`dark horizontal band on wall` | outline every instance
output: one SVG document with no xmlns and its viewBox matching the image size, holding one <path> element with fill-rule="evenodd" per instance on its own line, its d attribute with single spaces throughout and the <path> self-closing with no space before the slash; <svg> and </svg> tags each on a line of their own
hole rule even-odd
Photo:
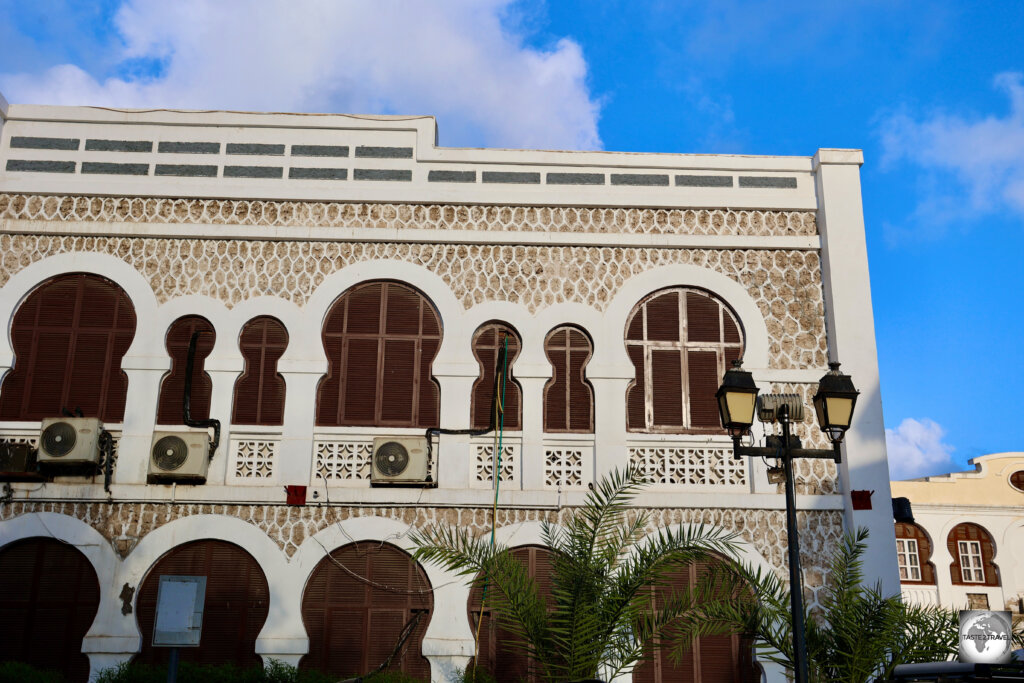
<svg viewBox="0 0 1024 683">
<path fill-rule="evenodd" d="M 293 167 L 289 169 L 289 178 L 294 179 L 312 179 L 335 180 L 346 180 L 348 176 L 348 169 L 344 168 L 315 168 Z"/>
<path fill-rule="evenodd" d="M 214 165 L 187 165 L 157 164 L 155 168 L 155 175 L 160 176 L 201 177 L 216 177 L 218 167 Z"/>
<path fill-rule="evenodd" d="M 214 142 L 160 142 L 158 146 L 158 153 L 206 154 L 219 154 L 220 150 L 220 143 Z"/>
<path fill-rule="evenodd" d="M 153 141 L 147 141 L 111 140 L 97 139 L 86 139 L 85 151 L 135 152 L 151 153 L 153 148 Z"/>
<path fill-rule="evenodd" d="M 10 144 L 10 148 L 37 149 L 73 151 L 77 151 L 80 144 L 80 139 L 55 138 L 43 137 L 11 137 Z"/>
<path fill-rule="evenodd" d="M 413 148 L 409 147 L 391 147 L 369 146 L 357 146 L 355 152 L 355 157 L 360 158 L 392 158 L 409 159 L 413 158 Z"/>
<path fill-rule="evenodd" d="M 226 153 L 230 155 L 268 155 L 277 156 L 284 155 L 285 145 L 281 144 L 232 143 L 228 143 L 226 147 Z"/>
<path fill-rule="evenodd" d="M 674 180 L 676 186 L 687 187 L 734 187 L 733 176 L 692 175 L 675 175 Z"/>
<path fill-rule="evenodd" d="M 82 163 L 81 173 L 86 174 L 132 175 L 138 175 L 143 176 L 148 175 L 150 165 L 142 163 L 116 163 L 94 162 L 86 161 Z"/>
<path fill-rule="evenodd" d="M 283 167 L 257 166 L 224 166 L 223 177 L 238 178 L 254 178 L 279 179 L 283 177 Z"/>
<path fill-rule="evenodd" d="M 611 174 L 611 184 L 625 186 L 669 186 L 669 179 L 668 175 L 656 174 Z"/>
<path fill-rule="evenodd" d="M 354 170 L 354 180 L 398 181 L 412 181 L 412 170 L 367 169 L 360 169 L 358 168 Z"/>
<path fill-rule="evenodd" d="M 428 182 L 445 182 L 472 183 L 476 183 L 476 171 L 432 170 L 431 170 L 428 174 Z"/>
<path fill-rule="evenodd" d="M 546 177 L 547 184 L 568 185 L 605 185 L 605 178 L 604 174 L 598 173 L 548 173 Z"/>
<path fill-rule="evenodd" d="M 487 183 L 520 184 L 540 184 L 540 172 L 502 172 L 484 171 L 482 174 L 482 182 Z"/>
<path fill-rule="evenodd" d="M 35 172 L 66 173 L 75 173 L 76 162 L 71 161 L 53 161 L 31 160 L 7 160 L 6 171 Z"/>
<path fill-rule="evenodd" d="M 310 145 L 291 145 L 291 156 L 328 157 L 349 157 L 349 146 Z"/>
<path fill-rule="evenodd" d="M 763 188 L 794 189 L 798 186 L 796 177 L 787 177 L 769 176 L 765 177 L 757 176 L 739 176 L 739 187 L 744 188 Z"/>
</svg>

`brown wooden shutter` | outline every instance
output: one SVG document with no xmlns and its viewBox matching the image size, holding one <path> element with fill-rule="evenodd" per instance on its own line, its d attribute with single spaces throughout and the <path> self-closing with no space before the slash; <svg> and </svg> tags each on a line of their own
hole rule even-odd
<svg viewBox="0 0 1024 683">
<path fill-rule="evenodd" d="M 1024 491 L 1024 471 L 1017 471 L 1010 475 L 1010 481 L 1011 485 L 1019 490 Z"/>
<path fill-rule="evenodd" d="M 251 320 L 243 327 L 239 340 L 240 351 L 245 361 L 244 371 L 235 383 L 233 423 L 243 425 L 282 425 L 286 388 L 284 379 L 277 371 L 278 361 L 287 348 L 288 336 L 284 325 L 276 319 L 268 316 L 261 316 Z"/>
<path fill-rule="evenodd" d="M 673 288 L 654 293 L 637 304 L 627 321 L 626 343 L 627 351 L 636 369 L 636 378 L 627 390 L 627 428 L 632 431 L 676 432 L 722 432 L 715 395 L 725 369 L 742 356 L 743 348 L 740 330 L 734 315 L 723 303 L 706 292 L 684 288 Z M 649 372 L 649 380 L 645 380 L 645 372 Z"/>
<path fill-rule="evenodd" d="M 495 677 L 497 683 L 537 683 L 543 679 L 524 651 L 515 646 L 515 636 L 502 625 L 485 603 L 479 631 L 479 661 L 475 664 Z M 552 575 L 551 553 L 548 549 L 537 546 L 523 546 L 512 550 L 513 556 L 525 565 L 529 575 L 535 582 L 542 597 L 550 600 L 552 587 Z M 478 578 L 469 597 L 468 612 L 471 627 L 475 630 L 481 613 L 481 599 L 484 589 Z M 494 585 L 488 587 L 488 595 L 493 596 Z"/>
<path fill-rule="evenodd" d="M 0 593 L 0 661 L 21 661 L 42 669 L 57 669 L 69 682 L 86 683 L 90 669 L 88 657 L 82 653 L 83 638 L 92 624 L 99 606 L 100 592 L 97 576 L 89 560 L 72 545 L 47 538 L 31 538 L 14 542 L 0 549 L 0 575 L 3 579 L 3 589 Z"/>
<path fill-rule="evenodd" d="M 915 524 L 907 523 L 895 523 L 895 536 L 899 539 L 913 539 L 917 541 L 918 551 L 918 561 L 921 572 L 921 581 L 917 582 L 907 579 L 901 579 L 901 583 L 916 583 L 932 585 L 936 584 L 934 564 L 929 561 L 932 553 L 932 549 L 930 540 L 925 532 Z"/>
<path fill-rule="evenodd" d="M 98 417 L 108 423 L 122 422 L 127 390 L 127 376 L 121 369 L 121 361 L 134 336 L 136 324 L 135 313 L 127 294 L 113 282 L 97 276 L 79 273 L 59 276 L 48 281 L 32 292 L 16 312 L 12 321 L 11 336 L 15 358 L 14 367 L 0 385 L 0 420 L 33 421 L 62 415 L 62 409 L 80 409 L 85 416 Z"/>
<path fill-rule="evenodd" d="M 1000 585 L 998 570 L 993 561 L 994 555 L 994 544 L 991 536 L 985 529 L 978 525 L 970 523 L 962 523 L 953 528 L 947 537 L 947 548 L 953 560 L 950 565 L 950 571 L 952 583 L 958 585 L 979 585 L 996 586 Z M 982 560 L 985 580 L 983 584 L 964 581 L 960 565 L 959 541 L 979 541 L 982 553 Z"/>
<path fill-rule="evenodd" d="M 761 680 L 760 673 L 751 656 L 751 638 L 738 634 L 733 635 L 703 636 L 695 640 L 677 663 L 670 654 L 674 643 L 653 642 L 645 649 L 646 659 L 635 668 L 633 676 L 634 683 L 755 683 Z M 671 572 L 666 578 L 663 585 L 652 588 L 652 609 L 657 609 L 673 591 L 680 591 L 695 585 L 697 579 L 712 568 L 706 563 L 697 563 L 688 567 Z"/>
<path fill-rule="evenodd" d="M 492 322 L 481 326 L 473 337 L 473 353 L 480 367 L 480 374 L 473 386 L 472 392 L 471 419 L 475 429 L 484 429 L 491 425 L 494 416 L 496 389 L 496 381 L 499 372 L 507 371 L 507 379 L 504 389 L 504 414 L 503 425 L 506 430 L 521 430 L 521 388 L 514 377 L 513 366 L 520 350 L 519 334 L 509 325 L 499 322 Z M 508 349 L 507 360 L 503 362 L 504 369 L 498 366 L 501 361 L 506 337 L 508 341 Z"/>
<path fill-rule="evenodd" d="M 574 327 L 564 326 L 555 329 L 545 340 L 545 352 L 552 365 L 552 378 L 546 383 L 544 391 L 544 431 L 549 432 L 593 433 L 593 391 L 585 376 L 585 367 L 592 354 L 590 338 Z"/>
<path fill-rule="evenodd" d="M 436 311 L 421 293 L 403 284 L 390 282 L 371 282 L 356 286 L 344 293 L 333 305 L 326 318 L 323 331 L 323 341 L 329 364 L 328 372 L 318 388 L 317 424 L 329 426 L 376 426 L 421 427 L 437 426 L 439 419 L 439 387 L 431 373 L 432 362 L 440 346 L 441 336 L 440 322 Z"/>
<path fill-rule="evenodd" d="M 154 565 L 142 583 L 137 600 L 137 618 L 142 637 L 142 650 L 135 660 L 152 664 L 166 664 L 167 648 L 155 648 L 151 645 L 160 575 L 193 575 L 207 577 L 201 640 L 199 647 L 180 648 L 181 660 L 204 664 L 233 664 L 240 667 L 261 666 L 261 659 L 255 652 L 255 641 L 267 618 L 269 611 L 269 590 L 267 581 L 257 561 L 239 546 L 220 540 L 200 540 L 175 547 Z"/>
<path fill-rule="evenodd" d="M 166 336 L 166 347 L 171 359 L 171 369 L 162 382 L 159 397 L 157 423 L 165 425 L 183 425 L 183 402 L 188 348 L 193 332 L 201 332 L 197 342 L 193 370 L 190 409 L 192 420 L 209 420 L 212 389 L 212 379 L 204 370 L 205 360 L 212 351 L 215 341 L 215 332 L 211 323 L 201 316 L 185 316 L 173 322 Z"/>
<path fill-rule="evenodd" d="M 422 655 L 422 640 L 428 626 L 433 605 L 429 582 L 421 567 L 404 552 L 393 546 L 376 542 L 345 545 L 320 561 L 310 577 L 303 595 L 302 615 L 309 639 L 309 653 L 303 657 L 299 669 L 314 669 L 344 678 L 362 676 L 376 669 L 393 652 L 403 628 L 417 612 L 423 613 L 411 635 L 389 668 L 426 681 L 431 677 L 429 663 Z"/>
</svg>

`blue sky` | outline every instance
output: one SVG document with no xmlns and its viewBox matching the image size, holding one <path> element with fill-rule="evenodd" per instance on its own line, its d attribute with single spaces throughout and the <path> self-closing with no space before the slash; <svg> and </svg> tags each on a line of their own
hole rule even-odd
<svg viewBox="0 0 1024 683">
<path fill-rule="evenodd" d="M 717 153 L 810 155 L 820 147 L 864 148 L 863 194 L 884 405 L 893 475 L 906 477 L 964 468 L 969 457 L 1024 448 L 1024 424 L 1016 398 L 1024 378 L 1021 266 L 1024 234 L 1024 6 L 1019 2 L 761 2 L 468 0 L 344 2 L 337 0 L 108 0 L 88 3 L 63 0 L 0 0 L 0 89 L 11 102 L 437 115 L 442 145 Z"/>
</svg>

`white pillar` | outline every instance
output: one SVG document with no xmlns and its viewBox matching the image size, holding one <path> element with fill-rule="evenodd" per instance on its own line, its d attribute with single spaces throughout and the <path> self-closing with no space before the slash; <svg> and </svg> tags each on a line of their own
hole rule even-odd
<svg viewBox="0 0 1024 683">
<path fill-rule="evenodd" d="M 317 390 L 321 377 L 327 372 L 327 362 L 323 360 L 299 361 L 280 360 L 278 369 L 285 381 L 286 388 L 284 418 L 280 448 L 278 452 L 278 480 L 281 485 L 310 485 L 312 480 L 313 454 L 313 436 L 315 429 Z"/>
<path fill-rule="evenodd" d="M 440 427 L 447 429 L 468 429 L 471 425 L 470 413 L 472 386 L 477 376 L 479 366 L 474 362 L 446 363 L 434 362 L 433 373 L 440 386 Z M 466 490 L 474 479 L 472 450 L 469 436 L 442 434 L 434 442 L 437 485 L 442 488 Z"/>
<path fill-rule="evenodd" d="M 170 367 L 170 358 L 163 357 L 125 357 L 122 362 L 122 368 L 128 377 L 128 385 L 121 437 L 118 444 L 118 456 L 113 477 L 114 484 L 136 484 L 145 483 L 148 470 L 151 442 L 156 420 L 157 404 L 161 380 Z"/>
<path fill-rule="evenodd" d="M 605 368 L 595 367 L 588 370 L 587 376 L 594 390 L 594 423 L 595 453 L 591 481 L 597 481 L 613 469 L 623 469 L 628 463 L 626 417 L 626 390 L 634 375 L 622 368 Z"/>
<path fill-rule="evenodd" d="M 863 158 L 861 150 L 820 149 L 814 158 L 818 206 L 817 217 L 822 244 L 821 262 L 830 361 L 841 361 L 843 372 L 850 375 L 860 391 L 852 427 L 845 438 L 841 471 L 846 528 L 868 527 L 870 538 L 864 564 L 870 570 L 865 580 L 870 584 L 881 579 L 884 595 L 895 595 L 900 593 L 883 418 L 859 173 Z M 853 511 L 850 490 L 873 490 L 871 510 Z"/>
<path fill-rule="evenodd" d="M 243 368 L 244 361 L 240 357 L 236 359 L 226 359 L 222 362 L 212 359 L 207 360 L 204 370 L 210 375 L 212 384 L 210 411 L 209 417 L 220 421 L 221 427 L 220 440 L 217 450 L 213 455 L 208 471 L 207 482 L 213 484 L 221 484 L 225 482 L 230 444 L 234 389 L 235 383 Z"/>
</svg>

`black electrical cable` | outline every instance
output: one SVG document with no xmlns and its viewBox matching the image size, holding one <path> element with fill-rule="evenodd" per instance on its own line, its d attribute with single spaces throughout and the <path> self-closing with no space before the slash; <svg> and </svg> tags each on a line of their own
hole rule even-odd
<svg viewBox="0 0 1024 683">
<path fill-rule="evenodd" d="M 103 459 L 104 481 L 104 491 L 109 494 L 112 476 L 114 448 L 113 437 L 109 431 L 104 430 L 100 433 L 99 442 L 100 448 Z"/>
<path fill-rule="evenodd" d="M 201 420 L 192 420 L 190 411 L 192 378 L 197 342 L 201 331 L 194 331 L 191 337 L 188 348 L 186 363 L 186 371 L 183 401 L 183 421 L 186 426 L 198 428 L 206 428 L 213 427 L 214 435 L 209 447 L 209 456 L 212 461 L 220 440 L 221 422 L 215 419 Z"/>
</svg>

